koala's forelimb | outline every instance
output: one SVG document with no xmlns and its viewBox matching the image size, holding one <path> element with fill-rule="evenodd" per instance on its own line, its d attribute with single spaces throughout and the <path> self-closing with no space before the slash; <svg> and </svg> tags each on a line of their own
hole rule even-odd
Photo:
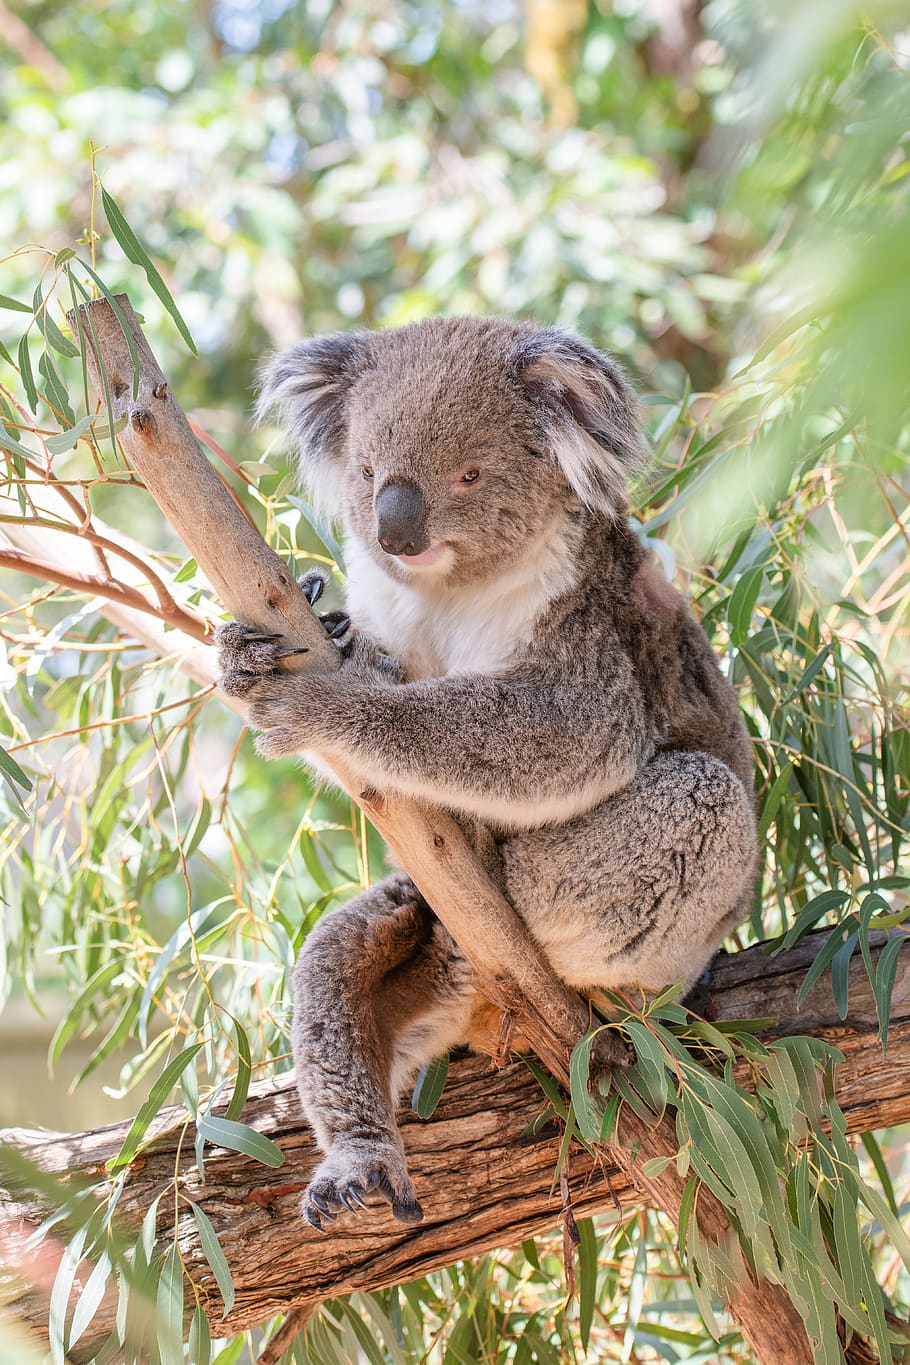
<svg viewBox="0 0 910 1365">
<path fill-rule="evenodd" d="M 246 701 L 251 724 L 264 733 L 258 742 L 259 751 L 273 759 L 309 748 L 338 758 L 367 781 L 508 826 L 526 827 L 573 817 L 625 786 L 641 767 L 651 748 L 635 690 L 621 668 L 601 687 L 597 707 L 586 711 L 569 689 L 542 673 L 499 678 L 457 677 L 393 685 L 368 679 L 345 667 L 335 675 L 306 674 L 289 678 L 277 672 L 257 639 L 222 653 L 227 670 L 221 683 L 227 694 Z M 577 768 L 565 761 L 571 752 L 584 756 L 584 781 L 579 784 Z"/>
</svg>

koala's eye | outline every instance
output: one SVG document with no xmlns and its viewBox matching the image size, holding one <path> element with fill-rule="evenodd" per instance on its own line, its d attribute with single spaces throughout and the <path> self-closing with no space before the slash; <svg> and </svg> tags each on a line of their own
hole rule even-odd
<svg viewBox="0 0 910 1365">
<path fill-rule="evenodd" d="M 364 464 L 361 468 L 361 473 L 363 478 L 368 481 L 374 479 L 374 471 L 372 466 Z"/>
<path fill-rule="evenodd" d="M 476 468 L 472 468 L 461 474 L 460 482 L 464 484 L 474 484 L 480 477 L 480 470 Z"/>
</svg>

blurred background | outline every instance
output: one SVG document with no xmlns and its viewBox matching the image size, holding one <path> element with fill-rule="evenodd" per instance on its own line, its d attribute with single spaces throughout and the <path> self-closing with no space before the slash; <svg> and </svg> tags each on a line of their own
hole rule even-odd
<svg viewBox="0 0 910 1365">
<path fill-rule="evenodd" d="M 906 701 L 910 559 L 908 460 L 910 339 L 910 16 L 906 4 L 844 0 L 305 0 L 0 0 L 0 400 L 7 429 L 23 435 L 22 388 L 28 367 L 81 402 L 81 372 L 27 315 L 43 304 L 65 329 L 68 251 L 130 297 L 184 407 L 238 468 L 233 481 L 275 545 L 299 562 L 334 558 L 330 532 L 312 530 L 292 499 L 281 442 L 249 425 L 254 379 L 263 354 L 308 333 L 399 324 L 438 313 L 502 313 L 575 328 L 622 359 L 639 388 L 655 462 L 636 493 L 636 525 L 689 596 L 741 693 L 756 745 L 758 791 L 774 800 L 763 827 L 767 871 L 744 941 L 783 932 L 820 891 L 888 877 L 897 896 L 910 786 Z M 174 665 L 154 663 L 76 595 L 0 570 L 0 739 L 36 784 L 24 819 L 12 799 L 0 838 L 0 1124 L 91 1127 L 138 1108 L 174 1032 L 205 1028 L 212 990 L 249 1032 L 254 1065 L 286 1066 L 288 968 L 308 924 L 380 867 L 383 853 L 343 802 L 315 788 L 296 765 L 259 763 L 237 718 L 215 704 L 147 716 L 188 692 Z M 183 551 L 141 491 L 123 489 L 83 442 L 58 456 L 54 472 L 85 489 L 94 511 L 142 542 L 199 603 L 206 595 Z M 100 180 L 154 260 L 199 349 L 195 358 L 101 211 Z M 723 1356 L 699 1331 L 667 1353 L 665 1359 L 746 1359 L 734 1339 Z M 237 1066 L 231 1037 L 199 1056 L 203 1089 Z M 617 1318 L 624 1359 L 654 1359 L 654 1335 Z M 194 912 L 202 955 L 191 960 L 180 929 Z M 616 1270 L 612 1290 L 621 1315 L 630 1281 Z M 642 1224 L 639 1248 L 662 1235 Z"/>
</svg>

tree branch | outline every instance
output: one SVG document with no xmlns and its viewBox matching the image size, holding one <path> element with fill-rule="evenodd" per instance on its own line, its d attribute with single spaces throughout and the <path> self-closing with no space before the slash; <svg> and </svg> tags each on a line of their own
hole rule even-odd
<svg viewBox="0 0 910 1365">
<path fill-rule="evenodd" d="M 201 1248 L 193 1215 L 183 1199 L 177 1231 L 182 1255 L 220 1333 L 248 1330 L 277 1314 L 303 1309 L 343 1291 L 377 1289 L 429 1273 L 455 1261 L 553 1230 L 561 1211 L 560 1198 L 549 1193 L 561 1141 L 561 1125 L 550 1125 L 531 1136 L 526 1132 L 544 1100 L 537 1082 L 521 1061 L 492 1074 L 484 1059 L 454 1060 L 445 1092 L 431 1121 L 422 1121 L 409 1109 L 400 1115 L 409 1165 L 429 1218 L 418 1229 L 405 1229 L 382 1209 L 365 1218 L 341 1217 L 328 1237 L 315 1231 L 299 1217 L 299 1200 L 317 1154 L 288 1075 L 252 1086 L 243 1120 L 278 1143 L 287 1160 L 275 1171 L 232 1151 L 208 1150 L 203 1181 L 192 1157 L 194 1130 L 182 1110 L 164 1111 L 153 1124 L 156 1136 L 133 1161 L 117 1212 L 137 1227 L 154 1197 L 173 1185 L 207 1212 L 230 1265 L 236 1291 L 235 1306 L 222 1324 L 218 1290 Z M 817 982 L 800 1008 L 795 1002 L 809 965 L 826 942 L 829 930 L 809 935 L 788 953 L 770 959 L 761 946 L 714 959 L 708 991 L 709 1012 L 719 1021 L 775 1014 L 782 1020 L 775 1033 L 810 1032 L 836 1045 L 846 1056 L 837 1073 L 837 1097 L 852 1132 L 910 1120 L 910 1093 L 905 1082 L 910 1059 L 910 958 L 899 957 L 887 1054 L 878 1043 L 875 999 L 859 953 L 849 968 L 849 1014 L 841 1022 L 827 979 Z M 631 1169 L 615 1162 L 612 1148 L 596 1161 L 580 1146 L 572 1145 L 569 1172 L 570 1197 L 576 1218 L 651 1202 L 652 1184 L 641 1177 L 640 1166 L 661 1141 L 660 1130 L 643 1129 L 643 1148 Z M 15 1144 L 50 1175 L 94 1179 L 121 1146 L 130 1123 L 124 1122 L 95 1132 L 70 1135 L 0 1132 L 0 1140 Z M 749 1313 L 748 1336 L 758 1340 L 757 1358 L 778 1365 L 796 1360 L 789 1315 L 756 1322 L 757 1296 L 734 1305 L 738 1319 Z M 29 1197 L 0 1195 L 0 1216 L 38 1223 L 46 1210 Z M 46 1300 L 34 1293 L 17 1301 L 16 1312 L 39 1329 L 46 1319 Z M 103 1307 L 79 1359 L 89 1358 L 109 1328 L 116 1303 Z M 159 1236 L 169 1238 L 174 1198 L 159 1201 Z M 720 1234 L 716 1205 L 701 1209 L 709 1232 Z M 876 963 L 886 936 L 873 935 L 873 958 Z"/>
</svg>

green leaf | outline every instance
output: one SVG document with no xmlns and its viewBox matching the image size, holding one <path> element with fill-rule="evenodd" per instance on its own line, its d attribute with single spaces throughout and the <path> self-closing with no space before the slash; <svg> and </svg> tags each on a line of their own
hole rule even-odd
<svg viewBox="0 0 910 1365">
<path fill-rule="evenodd" d="M 682 1195 L 678 1220 L 678 1244 L 680 1248 L 685 1248 L 687 1237 L 688 1224 L 694 1203 L 696 1193 L 700 1182 L 698 1176 L 692 1174 L 688 1179 Z"/>
<path fill-rule="evenodd" d="M 174 575 L 173 582 L 178 583 L 182 583 L 191 580 L 197 571 L 197 562 L 194 558 L 190 558 L 185 561 Z"/>
<path fill-rule="evenodd" d="M 151 287 L 173 319 L 186 343 L 194 355 L 199 354 L 190 332 L 162 278 L 145 249 L 141 244 L 116 203 L 106 189 L 102 188 L 102 203 L 110 228 L 128 260 L 142 268 Z"/>
<path fill-rule="evenodd" d="M 231 1311 L 235 1297 L 235 1289 L 230 1269 L 212 1224 L 203 1209 L 193 1201 L 189 1201 L 199 1234 L 200 1242 L 204 1255 L 215 1277 L 224 1305 L 222 1320 Z"/>
<path fill-rule="evenodd" d="M 814 926 L 823 915 L 842 906 L 850 900 L 850 894 L 844 890 L 829 889 L 813 897 L 803 908 L 779 945 L 775 947 L 773 955 L 791 948 L 810 927 Z"/>
<path fill-rule="evenodd" d="M 826 645 L 816 656 L 804 670 L 797 684 L 789 694 L 783 698 L 780 704 L 782 707 L 789 706 L 804 691 L 808 688 L 821 670 L 831 654 L 832 650 L 830 645 Z"/>
<path fill-rule="evenodd" d="M 603 1115 L 590 1092 L 590 1061 L 591 1051 L 599 1030 L 592 1029 L 574 1046 L 570 1060 L 570 1091 L 575 1118 L 582 1137 L 591 1145 L 600 1140 L 602 1120 Z"/>
<path fill-rule="evenodd" d="M 247 1099 L 251 1079 L 252 1067 L 251 1049 L 247 1035 L 239 1020 L 229 1012 L 225 1010 L 234 1025 L 238 1054 L 238 1068 L 231 1099 L 225 1112 L 225 1119 L 232 1121 L 238 1120 Z"/>
<path fill-rule="evenodd" d="M 173 933 L 157 959 L 144 988 L 139 1005 L 138 1016 L 139 1039 L 143 1049 L 147 1044 L 148 1015 L 154 995 L 172 963 L 198 933 L 216 909 L 218 902 L 213 902 L 193 912 L 188 921 L 184 920 Z"/>
<path fill-rule="evenodd" d="M 592 1218 L 584 1218 L 577 1223 L 579 1242 L 577 1250 L 578 1264 L 579 1318 L 579 1332 L 583 1350 L 587 1353 L 596 1300 L 598 1265 L 598 1244 Z"/>
<path fill-rule="evenodd" d="M 423 1065 L 416 1079 L 412 1096 L 412 1107 L 421 1119 L 429 1119 L 435 1111 L 443 1092 L 449 1069 L 449 1057 L 447 1053 Z"/>
<path fill-rule="evenodd" d="M 831 977 L 832 991 L 839 1015 L 842 1020 L 846 1017 L 848 1009 L 849 967 L 859 936 L 858 931 L 851 934 L 846 941 L 833 957 L 831 967 Z"/>
<path fill-rule="evenodd" d="M 157 1290 L 157 1334 L 161 1365 L 184 1365 L 183 1336 L 183 1316 L 184 1302 L 183 1271 L 176 1240 L 171 1246 L 163 1261 Z"/>
<path fill-rule="evenodd" d="M 556 1081 L 536 1059 L 528 1054 L 522 1053 L 521 1059 L 537 1080 L 556 1114 L 566 1122 L 568 1118 L 568 1111 L 562 1097 L 560 1089 Z"/>
<path fill-rule="evenodd" d="M 103 1297 L 112 1269 L 112 1264 L 108 1254 L 103 1251 L 96 1262 L 78 1297 L 72 1319 L 67 1347 L 70 1351 L 91 1323 Z"/>
<path fill-rule="evenodd" d="M 642 1121 L 652 1127 L 656 1124 L 656 1115 L 632 1083 L 634 1073 L 639 1073 L 634 1078 L 641 1082 L 641 1076 L 639 1067 L 632 1067 L 625 1071 L 617 1070 L 613 1076 L 613 1084 L 617 1093 L 622 1099 Z"/>
<path fill-rule="evenodd" d="M 3 423 L 0 423 L 0 450 L 5 450 L 13 454 L 17 454 L 31 459 L 35 459 L 35 452 L 17 440 L 10 432 Z"/>
<path fill-rule="evenodd" d="M 861 1300 L 862 1264 L 865 1254 L 861 1241 L 855 1196 L 851 1198 L 844 1179 L 829 1182 L 827 1191 L 832 1207 L 833 1231 L 833 1245 L 836 1251 L 837 1267 L 843 1280 L 847 1299 L 854 1305 Z"/>
<path fill-rule="evenodd" d="M 635 1048 L 638 1062 L 626 1072 L 626 1078 L 633 1089 L 643 1097 L 658 1118 L 663 1117 L 669 1093 L 665 1054 L 661 1044 L 650 1027 L 639 1019 L 631 1018 L 624 1021 L 624 1027 Z"/>
<path fill-rule="evenodd" d="M 603 1144 L 609 1143 L 612 1139 L 621 1101 L 621 1095 L 615 1094 L 610 1097 L 605 1107 L 598 1141 Z"/>
<path fill-rule="evenodd" d="M 207 798 L 203 796 L 190 830 L 183 844 L 184 858 L 189 859 L 198 847 L 209 826 L 211 818 L 211 806 Z"/>
<path fill-rule="evenodd" d="M 550 1196 L 555 1191 L 568 1156 L 572 1141 L 576 1135 L 577 1127 L 575 1120 L 574 1111 L 570 1108 L 566 1122 L 550 1188 Z"/>
<path fill-rule="evenodd" d="M 778 773 L 762 805 L 758 828 L 759 843 L 763 842 L 789 785 L 790 778 L 794 765 L 794 760 L 790 759 Z"/>
<path fill-rule="evenodd" d="M 118 957 L 101 966 L 90 978 L 72 1004 L 67 1014 L 60 1022 L 51 1041 L 48 1056 L 49 1069 L 53 1072 L 65 1045 L 76 1031 L 88 1005 L 101 998 L 104 990 L 124 969 L 124 965 Z"/>
<path fill-rule="evenodd" d="M 63 1365 L 67 1351 L 66 1332 L 66 1320 L 67 1310 L 75 1279 L 84 1251 L 88 1235 L 88 1227 L 84 1226 L 78 1229 L 66 1247 L 59 1263 L 50 1295 L 48 1326 L 51 1352 L 55 1365 Z"/>
<path fill-rule="evenodd" d="M 62 332 L 54 319 L 49 313 L 46 300 L 41 299 L 40 292 L 36 296 L 38 305 L 35 310 L 36 323 L 47 343 L 60 354 L 67 358 L 73 358 L 79 355 L 79 350 Z"/>
<path fill-rule="evenodd" d="M 59 433 L 46 438 L 46 444 L 49 451 L 55 455 L 61 454 L 75 446 L 80 438 L 97 421 L 97 414 L 92 414 L 78 420 L 74 425 Z"/>
<path fill-rule="evenodd" d="M 17 351 L 19 369 L 28 404 L 33 413 L 37 411 L 39 399 L 35 383 L 31 364 L 28 333 L 21 337 Z"/>
<path fill-rule="evenodd" d="M 31 314 L 33 310 L 30 305 L 21 302 L 4 294 L 0 294 L 0 308 L 8 310 Z"/>
<path fill-rule="evenodd" d="M 203 1041 L 192 1045 L 171 1059 L 153 1085 L 147 1099 L 141 1107 L 133 1121 L 118 1155 L 107 1162 L 107 1170 L 116 1170 L 128 1164 L 137 1152 L 150 1123 L 163 1106 L 178 1078 L 203 1046 Z"/>
<path fill-rule="evenodd" d="M 188 1342 L 188 1357 L 190 1362 L 200 1362 L 200 1365 L 206 1365 L 211 1357 L 211 1336 L 207 1317 L 201 1307 L 197 1305 L 194 1311 L 190 1327 Z"/>
<path fill-rule="evenodd" d="M 282 1166 L 285 1160 L 284 1153 L 273 1141 L 249 1126 L 234 1121 L 203 1114 L 198 1121 L 198 1129 L 205 1139 L 210 1143 L 243 1153 L 265 1165 L 274 1168 Z"/>
<path fill-rule="evenodd" d="M 897 969 L 897 959 L 901 949 L 908 942 L 908 935 L 902 933 L 888 941 L 882 950 L 877 963 L 874 985 L 874 992 L 879 1022 L 879 1033 L 883 1054 L 886 1050 L 890 1019 L 891 1002 Z"/>
<path fill-rule="evenodd" d="M 640 1168 L 642 1175 L 648 1178 L 653 1178 L 661 1174 L 670 1165 L 676 1161 L 676 1156 L 672 1155 L 664 1155 L 650 1158 L 641 1164 Z"/>
<path fill-rule="evenodd" d="M 803 1004 L 812 987 L 850 936 L 850 922 L 844 922 L 832 929 L 826 941 L 814 959 L 801 985 L 797 1000 L 797 1005 Z"/>
<path fill-rule="evenodd" d="M 893 1244 L 908 1271 L 910 1271 L 910 1239 L 902 1223 L 892 1212 L 884 1198 L 871 1186 L 857 1178 L 857 1186 L 860 1199 L 879 1222 L 883 1230 Z"/>
<path fill-rule="evenodd" d="M 33 785 L 31 780 L 16 761 L 0 745 L 0 771 L 11 783 L 20 786 L 27 792 L 31 790 Z"/>
<path fill-rule="evenodd" d="M 860 1140 L 875 1169 L 892 1213 L 897 1217 L 899 1212 L 894 1186 L 878 1140 L 872 1132 L 860 1134 Z"/>
<path fill-rule="evenodd" d="M 739 648 L 748 636 L 752 614 L 760 592 L 765 569 L 763 564 L 748 568 L 739 578 L 731 596 L 727 611 L 731 640 L 734 646 Z"/>
</svg>

